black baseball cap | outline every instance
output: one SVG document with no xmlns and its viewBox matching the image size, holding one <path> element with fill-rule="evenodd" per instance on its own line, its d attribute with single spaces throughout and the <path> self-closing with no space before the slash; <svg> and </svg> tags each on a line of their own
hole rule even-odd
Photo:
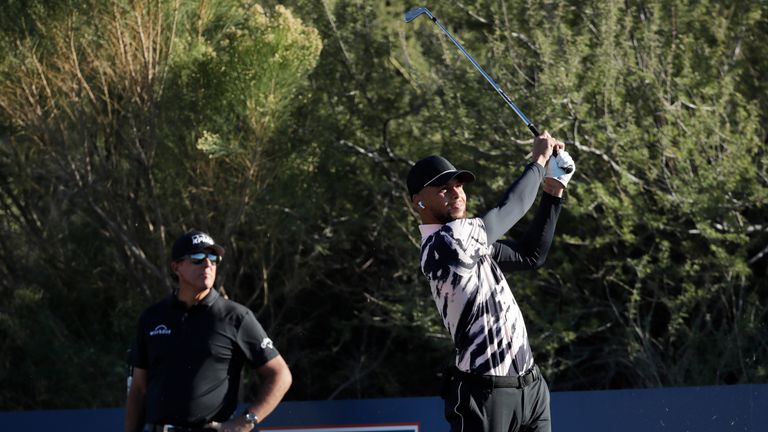
<svg viewBox="0 0 768 432">
<path fill-rule="evenodd" d="M 447 160 L 440 156 L 432 155 L 417 161 L 410 170 L 407 177 L 407 185 L 409 193 L 412 196 L 421 191 L 424 187 L 431 186 L 441 186 L 446 184 L 452 179 L 458 177 L 463 183 L 469 183 L 475 181 L 475 176 L 472 172 L 464 170 L 458 170 Z"/>
<path fill-rule="evenodd" d="M 220 256 L 224 256 L 225 250 L 222 246 L 215 243 L 211 236 L 204 232 L 197 230 L 190 230 L 175 240 L 175 241 L 172 247 L 172 260 L 176 261 L 182 258 L 186 255 L 206 250 L 213 250 Z"/>
</svg>

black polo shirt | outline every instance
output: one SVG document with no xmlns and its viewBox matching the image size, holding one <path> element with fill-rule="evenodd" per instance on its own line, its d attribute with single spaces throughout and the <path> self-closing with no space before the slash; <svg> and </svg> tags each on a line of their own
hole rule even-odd
<svg viewBox="0 0 768 432">
<path fill-rule="evenodd" d="M 220 296 L 214 289 L 202 301 L 189 308 L 173 295 L 146 309 L 140 318 L 131 362 L 134 367 L 148 370 L 148 387 L 145 402 L 145 423 L 193 426 L 213 421 L 223 422 L 230 418 L 237 406 L 241 371 L 244 364 L 257 368 L 279 355 L 265 331 L 248 308 Z"/>
</svg>

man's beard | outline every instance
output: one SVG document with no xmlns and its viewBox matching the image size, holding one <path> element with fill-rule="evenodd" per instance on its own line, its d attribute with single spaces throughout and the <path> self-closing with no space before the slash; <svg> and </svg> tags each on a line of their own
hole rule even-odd
<svg viewBox="0 0 768 432">
<path fill-rule="evenodd" d="M 441 224 L 446 224 L 458 219 L 461 219 L 466 217 L 466 210 L 463 210 L 455 214 L 449 211 L 442 215 L 439 215 L 438 218 Z"/>
</svg>

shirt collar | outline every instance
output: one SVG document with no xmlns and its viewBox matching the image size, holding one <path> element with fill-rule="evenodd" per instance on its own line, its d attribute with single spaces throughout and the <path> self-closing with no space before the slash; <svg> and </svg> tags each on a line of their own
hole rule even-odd
<svg viewBox="0 0 768 432">
<path fill-rule="evenodd" d="M 421 240 L 422 243 L 430 236 L 439 230 L 444 224 L 420 224 L 419 228 L 422 237 Z"/>
<path fill-rule="evenodd" d="M 206 306 L 211 306 L 220 296 L 218 292 L 215 288 L 211 288 L 209 292 L 198 304 Z"/>
<path fill-rule="evenodd" d="M 200 305 L 204 306 L 209 307 L 214 304 L 214 302 L 221 296 L 215 288 L 211 288 L 208 294 L 200 301 L 191 306 L 193 307 Z M 180 306 L 186 308 L 184 303 L 178 299 L 178 289 L 175 289 L 170 296 L 171 302 Z"/>
</svg>

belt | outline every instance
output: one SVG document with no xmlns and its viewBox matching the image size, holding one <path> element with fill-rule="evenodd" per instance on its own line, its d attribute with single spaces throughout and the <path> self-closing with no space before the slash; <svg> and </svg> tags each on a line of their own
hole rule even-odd
<svg viewBox="0 0 768 432">
<path fill-rule="evenodd" d="M 210 422 L 202 426 L 194 427 L 181 426 L 166 424 L 146 424 L 142 432 L 214 432 L 219 430 L 221 424 L 216 422 Z"/>
<path fill-rule="evenodd" d="M 517 376 L 504 376 L 482 375 L 465 372 L 458 369 L 454 368 L 454 377 L 460 380 L 474 383 L 495 388 L 524 388 L 541 378 L 541 374 L 537 365 L 534 365 L 521 375 Z"/>
</svg>

